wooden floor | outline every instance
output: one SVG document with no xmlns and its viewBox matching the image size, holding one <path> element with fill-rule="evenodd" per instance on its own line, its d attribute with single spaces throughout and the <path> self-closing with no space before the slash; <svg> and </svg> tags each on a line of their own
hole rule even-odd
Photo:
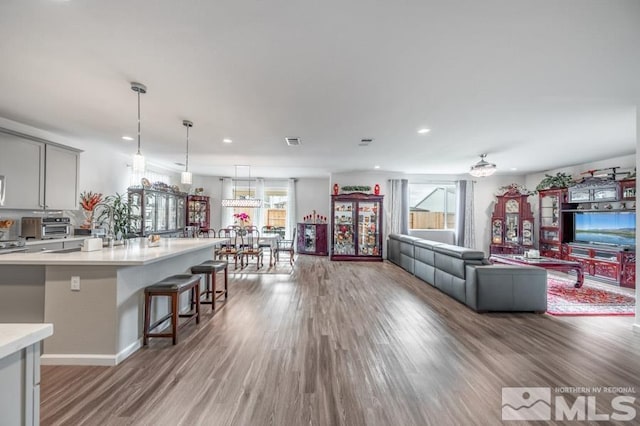
<svg viewBox="0 0 640 426">
<path fill-rule="evenodd" d="M 562 318 L 532 314 L 478 314 L 389 263 L 330 262 L 326 257 L 298 256 L 293 275 L 242 275 L 231 280 L 228 305 L 199 324 L 188 326 L 181 342 L 173 348 L 168 339 L 155 340 L 149 348 L 140 350 L 117 367 L 42 367 L 41 416 L 42 425 L 394 425 L 500 424 L 502 386 L 634 386 L 640 393 L 640 334 L 631 332 L 632 317 L 584 317 Z M 598 396 L 598 412 L 611 412 L 609 393 Z"/>
</svg>

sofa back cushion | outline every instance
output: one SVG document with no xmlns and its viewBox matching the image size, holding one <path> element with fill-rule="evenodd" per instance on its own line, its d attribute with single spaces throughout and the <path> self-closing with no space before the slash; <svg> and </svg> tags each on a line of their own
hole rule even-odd
<svg viewBox="0 0 640 426">
<path fill-rule="evenodd" d="M 445 244 L 441 244 L 437 245 L 434 245 L 433 250 L 436 252 L 444 254 L 452 257 L 461 259 L 466 260 L 483 260 L 485 257 L 484 252 L 468 248 L 453 245 Z"/>
</svg>

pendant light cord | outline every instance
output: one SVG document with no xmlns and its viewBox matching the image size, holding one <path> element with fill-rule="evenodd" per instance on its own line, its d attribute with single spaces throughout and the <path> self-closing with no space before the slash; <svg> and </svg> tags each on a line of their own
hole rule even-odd
<svg viewBox="0 0 640 426">
<path fill-rule="evenodd" d="M 187 130 L 186 149 L 186 155 L 185 168 L 185 172 L 188 172 L 189 166 L 189 125 L 187 125 Z"/>
<path fill-rule="evenodd" d="M 137 91 L 138 103 L 138 144 L 137 155 L 141 155 L 140 149 L 141 147 L 141 128 L 140 109 L 140 91 Z"/>
</svg>

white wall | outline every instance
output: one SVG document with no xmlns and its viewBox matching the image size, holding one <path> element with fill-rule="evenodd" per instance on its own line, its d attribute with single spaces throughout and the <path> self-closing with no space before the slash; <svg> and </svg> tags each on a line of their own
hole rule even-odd
<svg viewBox="0 0 640 426">
<path fill-rule="evenodd" d="M 296 207 L 297 215 L 295 222 L 302 222 L 304 216 L 310 215 L 315 210 L 316 214 L 327 217 L 327 220 L 330 221 L 331 196 L 330 198 L 331 190 L 330 179 L 328 178 L 299 178 L 296 183 L 296 187 L 297 203 Z"/>
</svg>

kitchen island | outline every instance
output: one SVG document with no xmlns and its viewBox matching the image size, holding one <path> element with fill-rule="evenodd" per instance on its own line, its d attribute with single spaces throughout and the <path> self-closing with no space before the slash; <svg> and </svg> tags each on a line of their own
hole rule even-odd
<svg viewBox="0 0 640 426">
<path fill-rule="evenodd" d="M 51 324 L 0 324 L 0 425 L 39 425 L 40 391 L 40 341 L 53 334 L 53 328 Z"/>
<path fill-rule="evenodd" d="M 199 239 L 161 239 L 158 247 L 147 247 L 147 239 L 131 239 L 127 245 L 90 252 L 75 251 L 62 253 L 50 252 L 8 254 L 0 256 L 0 322 L 52 323 L 57 333 L 44 341 L 42 364 L 91 365 L 116 365 L 142 346 L 142 333 L 144 288 L 168 276 L 188 272 L 191 266 L 213 258 L 213 250 L 226 239 L 207 238 Z M 169 311 L 167 303 L 157 303 L 152 308 L 153 318 L 160 318 Z M 79 283 L 79 290 L 71 290 L 72 279 Z"/>
</svg>

